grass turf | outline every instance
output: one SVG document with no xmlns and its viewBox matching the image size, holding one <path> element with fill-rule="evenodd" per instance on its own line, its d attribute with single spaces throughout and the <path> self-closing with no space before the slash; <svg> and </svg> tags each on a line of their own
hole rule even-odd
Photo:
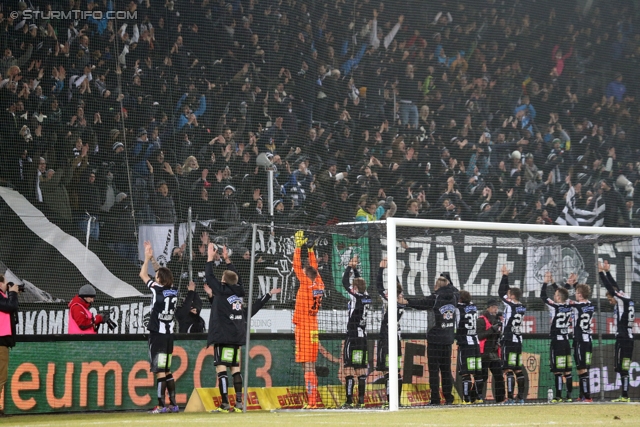
<svg viewBox="0 0 640 427">
<path fill-rule="evenodd" d="M 294 426 L 428 426 L 501 426 L 592 425 L 605 426 L 640 425 L 640 404 L 609 404 L 575 405 L 561 404 L 559 405 L 540 405 L 437 408 L 402 410 L 394 413 L 370 410 L 356 411 L 325 410 L 311 411 L 255 412 L 244 414 L 210 414 L 196 413 L 162 414 L 153 415 L 141 412 L 109 413 L 57 414 L 17 416 L 0 418 L 0 425 L 46 427 L 81 426 L 117 426 L 154 427 L 168 423 L 178 426 L 185 425 L 195 426 L 228 421 L 226 417 L 232 417 L 239 426 L 252 425 L 285 427 Z"/>
</svg>

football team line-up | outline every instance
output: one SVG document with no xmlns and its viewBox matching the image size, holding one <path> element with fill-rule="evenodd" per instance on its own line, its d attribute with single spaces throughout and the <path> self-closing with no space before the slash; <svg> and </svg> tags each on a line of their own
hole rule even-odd
<svg viewBox="0 0 640 427">
<path fill-rule="evenodd" d="M 485 403 L 485 388 L 490 372 L 493 377 L 492 389 L 495 403 L 525 403 L 522 355 L 522 322 L 527 308 L 521 303 L 521 289 L 509 286 L 509 269 L 503 265 L 497 299 L 490 299 L 484 311 L 480 313 L 467 291 L 459 291 L 445 272 L 436 279 L 433 294 L 423 298 L 404 298 L 400 282 L 396 279 L 397 305 L 397 336 L 399 353 L 401 339 L 400 320 L 405 309 L 433 311 L 435 319 L 427 333 L 427 354 L 431 396 L 430 405 L 453 405 L 451 362 L 453 342 L 457 341 L 457 370 L 462 382 L 461 405 Z M 589 285 L 577 282 L 577 274 L 571 274 L 564 285 L 556 285 L 551 273 L 546 272 L 540 296 L 549 309 L 551 319 L 549 368 L 553 372 L 555 393 L 550 402 L 593 402 L 590 387 L 589 369 L 592 361 L 592 326 L 594 307 L 590 301 L 591 289 Z M 240 349 L 245 343 L 249 314 L 243 299 L 245 295 L 243 283 L 231 261 L 226 246 L 220 252 L 212 242 L 208 244 L 205 291 L 211 303 L 207 346 L 213 346 L 214 362 L 222 404 L 213 412 L 242 412 L 243 381 L 240 369 Z M 153 250 L 149 242 L 144 243 L 144 260 L 139 277 L 146 283 L 152 294 L 148 344 L 151 371 L 156 375 L 158 404 L 149 412 L 154 414 L 180 411 L 175 399 L 176 383 L 171 371 L 176 307 L 178 292 L 173 286 L 173 276 L 170 270 L 153 262 Z M 299 230 L 295 235 L 294 270 L 299 283 L 293 317 L 295 332 L 295 361 L 303 366 L 306 397 L 305 409 L 321 408 L 316 369 L 319 348 L 318 315 L 324 295 L 324 285 L 319 272 L 313 244 Z M 342 283 L 349 296 L 347 329 L 343 352 L 346 400 L 341 408 L 363 408 L 368 372 L 367 320 L 372 301 L 366 283 L 357 269 L 358 259 L 353 257 L 344 271 Z M 629 373 L 633 348 L 634 302 L 619 288 L 609 271 L 607 261 L 598 265 L 600 280 L 614 309 L 616 326 L 615 370 L 621 376 L 622 394 L 613 402 L 629 402 Z M 92 285 L 84 285 L 70 306 L 70 333 L 95 333 L 99 324 L 109 321 L 88 311 L 96 293 Z M 377 349 L 375 370 L 386 372 L 387 406 L 389 397 L 388 313 L 385 307 Z M 18 287 L 0 277 L 0 315 L 10 317 L 17 309 Z M 382 259 L 376 278 L 376 290 L 385 302 L 388 296 L 383 277 L 388 261 Z M 252 304 L 251 316 L 255 315 L 280 289 L 273 289 Z M 572 370 L 574 362 L 579 376 L 579 391 L 574 398 Z M 229 402 L 229 369 L 237 401 Z M 0 384 L 0 392 L 7 379 L 5 363 Z M 148 275 L 150 263 L 154 264 L 155 278 Z M 188 290 L 195 291 L 195 283 L 190 282 Z M 399 394 L 403 393 L 399 370 Z M 303 266 L 303 250 L 308 258 Z M 165 406 L 167 391 L 170 404 Z"/>
</svg>

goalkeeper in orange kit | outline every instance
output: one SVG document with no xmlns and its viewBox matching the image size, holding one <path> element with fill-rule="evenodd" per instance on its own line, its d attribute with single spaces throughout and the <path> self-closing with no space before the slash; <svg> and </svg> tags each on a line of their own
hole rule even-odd
<svg viewBox="0 0 640 427">
<path fill-rule="evenodd" d="M 296 299 L 293 321 L 295 328 L 295 361 L 303 364 L 305 386 L 307 394 L 307 404 L 305 408 L 313 409 L 318 407 L 318 395 L 317 390 L 318 382 L 315 364 L 317 360 L 319 343 L 318 326 L 317 318 L 324 294 L 324 284 L 317 270 L 318 265 L 312 245 L 308 245 L 303 231 L 297 231 L 295 235 L 295 250 L 293 260 L 293 268 L 299 283 Z M 301 253 L 304 247 L 308 252 L 308 265 L 302 267 Z"/>
</svg>

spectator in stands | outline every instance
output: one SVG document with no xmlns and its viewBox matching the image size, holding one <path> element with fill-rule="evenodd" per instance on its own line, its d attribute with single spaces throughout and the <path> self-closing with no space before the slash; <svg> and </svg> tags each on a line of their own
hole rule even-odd
<svg viewBox="0 0 640 427">
<path fill-rule="evenodd" d="M 200 315 L 202 308 L 202 301 L 199 295 L 195 291 L 196 285 L 194 282 L 190 282 L 187 288 L 187 295 L 181 306 L 178 307 L 176 311 L 176 317 L 179 327 L 179 333 L 200 333 L 205 332 L 206 329 L 204 320 Z"/>
<path fill-rule="evenodd" d="M 135 202 L 135 224 L 155 222 L 150 206 L 158 192 L 149 190 L 147 159 L 155 169 L 155 184 L 164 180 L 176 208 L 176 221 L 184 221 L 189 206 L 204 212 L 208 202 L 217 210 L 207 215 L 221 221 L 260 220 L 262 211 L 252 193 L 257 184 L 266 195 L 265 175 L 254 164 L 258 154 L 269 153 L 277 170 L 274 199 L 283 201 L 275 216 L 279 222 L 325 223 L 354 217 L 360 199 L 402 199 L 402 208 L 424 190 L 417 217 L 554 223 L 564 206 L 566 177 L 584 184 L 578 204 L 588 211 L 604 204 L 608 224 L 616 224 L 626 204 L 613 195 L 621 194 L 614 184 L 601 194 L 598 182 L 604 175 L 614 183 L 628 164 L 640 162 L 640 152 L 630 143 L 638 138 L 637 71 L 634 41 L 637 26 L 616 26 L 633 14 L 613 5 L 606 20 L 592 8 L 583 15 L 546 13 L 546 4 L 528 4 L 523 8 L 486 8 L 476 1 L 462 0 L 456 12 L 393 1 L 383 6 L 355 0 L 356 19 L 345 9 L 328 15 L 303 0 L 304 13 L 258 4 L 230 11 L 206 2 L 194 11 L 192 3 L 168 3 L 164 9 L 143 3 L 134 7 L 140 14 L 118 30 L 111 21 L 79 20 L 68 25 L 52 21 L 39 33 L 36 21 L 24 20 L 19 30 L 4 21 L 0 49 L 0 178 L 37 203 L 53 221 L 58 221 L 67 199 L 73 215 L 85 210 L 85 172 L 94 169 L 104 213 Z M 40 155 L 69 183 L 61 203 L 42 196 Z M 617 72 L 606 88 L 588 84 L 600 78 L 588 68 L 608 66 L 613 55 Z M 72 178 L 63 173 L 68 157 L 82 159 Z M 224 36 L 210 44 L 202 43 L 202 37 L 213 34 Z M 129 194 L 123 206 L 114 200 L 122 191 Z M 558 34 L 558 27 L 574 28 L 573 35 Z M 481 201 L 484 188 L 491 188 L 491 198 Z M 28 157 L 33 158 L 37 171 L 29 171 Z M 7 4 L 4 16 L 20 9 Z M 299 179 L 303 162 L 309 173 Z M 361 209 L 359 219 L 373 215 Z M 628 178 L 635 189 L 640 180 Z M 223 196 L 228 185 L 236 189 Z"/>
</svg>

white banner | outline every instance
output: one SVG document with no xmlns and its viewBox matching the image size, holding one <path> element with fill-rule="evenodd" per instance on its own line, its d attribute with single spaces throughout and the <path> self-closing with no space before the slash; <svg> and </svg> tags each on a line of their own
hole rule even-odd
<svg viewBox="0 0 640 427">
<path fill-rule="evenodd" d="M 173 224 L 158 224 L 154 225 L 145 225 L 139 227 L 138 242 L 139 260 L 144 261 L 144 241 L 150 241 L 154 252 L 154 257 L 161 266 L 166 266 L 171 259 L 172 252 L 174 247 L 175 233 L 175 228 Z M 149 274 L 155 275 L 151 264 L 149 267 Z"/>
<path fill-rule="evenodd" d="M 538 296 L 544 280 L 544 276 L 546 272 L 551 272 L 556 283 L 561 284 L 565 283 L 570 274 L 575 273 L 578 275 L 578 283 L 588 283 L 589 275 L 585 267 L 583 255 L 572 243 L 562 242 L 556 237 L 541 239 L 529 237 L 527 249 L 527 270 L 525 282 L 525 293 L 530 292 L 534 292 Z"/>
<path fill-rule="evenodd" d="M 633 268 L 632 281 L 635 282 L 640 282 L 640 238 L 634 237 L 632 241 L 632 264 Z"/>
</svg>

